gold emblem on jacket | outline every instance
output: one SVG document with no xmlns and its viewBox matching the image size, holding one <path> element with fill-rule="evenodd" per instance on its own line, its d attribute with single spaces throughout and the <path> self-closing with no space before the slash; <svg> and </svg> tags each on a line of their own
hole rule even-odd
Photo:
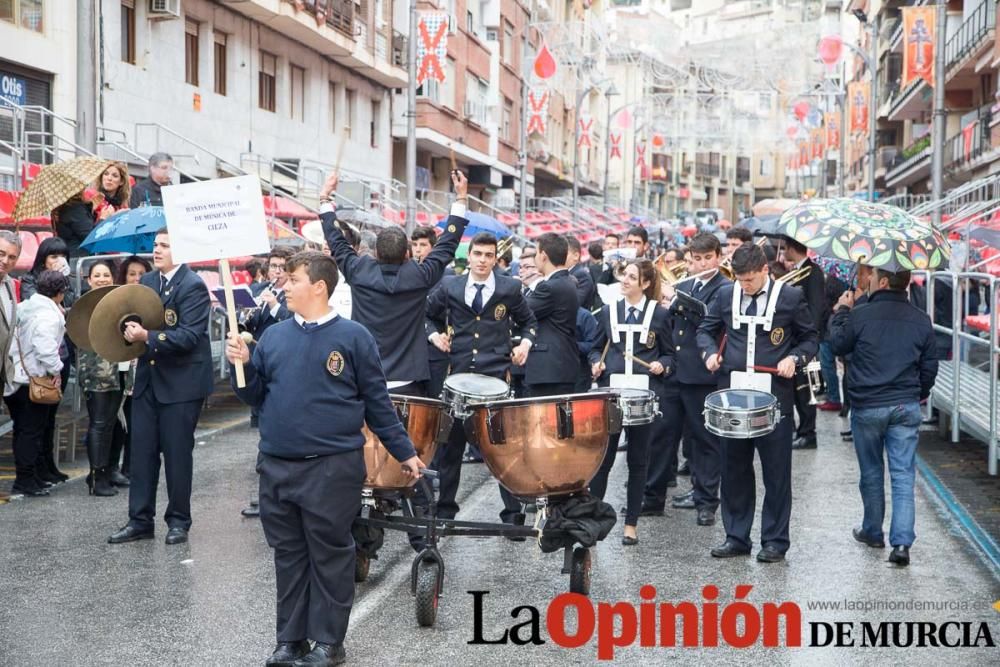
<svg viewBox="0 0 1000 667">
<path fill-rule="evenodd" d="M 507 313 L 507 308 L 505 304 L 500 304 L 495 307 L 494 314 L 495 320 L 499 321 L 503 319 Z"/>
<path fill-rule="evenodd" d="M 164 319 L 165 323 L 169 326 L 176 326 L 178 321 L 178 317 L 176 311 L 168 308 L 164 312 Z"/>
<path fill-rule="evenodd" d="M 783 341 L 785 337 L 785 333 L 783 328 L 779 327 L 772 330 L 770 334 L 770 340 L 772 345 L 776 346 L 780 345 Z"/>
<path fill-rule="evenodd" d="M 334 351 L 329 354 L 326 364 L 326 367 L 329 373 L 335 377 L 341 375 L 345 367 L 345 360 L 340 351 Z"/>
</svg>

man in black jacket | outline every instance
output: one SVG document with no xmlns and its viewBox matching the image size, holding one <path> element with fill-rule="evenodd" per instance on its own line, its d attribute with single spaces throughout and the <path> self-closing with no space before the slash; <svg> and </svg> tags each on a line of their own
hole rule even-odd
<svg viewBox="0 0 1000 667">
<path fill-rule="evenodd" d="M 566 266 L 570 274 L 577 282 L 577 292 L 579 307 L 591 310 L 594 306 L 594 301 L 597 294 L 596 287 L 588 267 L 580 262 L 582 247 L 580 241 L 570 233 L 565 236 L 568 245 L 568 249 Z"/>
<path fill-rule="evenodd" d="M 392 227 L 380 230 L 376 242 L 376 258 L 358 255 L 346 240 L 337 225 L 331 197 L 337 186 L 337 176 L 333 173 L 322 187 L 320 213 L 324 233 L 337 265 L 352 288 L 352 319 L 366 327 L 377 340 L 390 393 L 425 397 L 430 376 L 427 341 L 425 335 L 426 299 L 429 292 L 440 280 L 447 266 L 453 259 L 466 225 L 467 178 L 456 169 L 451 175 L 457 196 L 444 232 L 428 255 L 419 263 L 410 259 L 409 240 L 401 229 Z"/>
<path fill-rule="evenodd" d="M 802 293 L 798 288 L 780 284 L 770 278 L 764 250 L 754 245 L 745 243 L 732 254 L 732 269 L 738 281 L 720 288 L 697 332 L 698 344 L 710 372 L 719 371 L 719 389 L 730 388 L 732 372 L 764 365 L 778 370 L 771 380 L 771 393 L 777 400 L 782 418 L 770 434 L 750 439 L 722 438 L 724 455 L 721 487 L 722 515 L 727 537 L 725 542 L 711 551 L 712 557 L 723 558 L 749 555 L 752 545 L 750 537 L 755 511 L 754 449 L 760 457 L 765 493 L 761 522 L 761 547 L 757 561 L 771 563 L 783 560 L 790 544 L 792 412 L 794 405 L 794 376 L 797 369 L 816 354 L 818 337 Z M 753 331 L 755 347 L 753 356 L 748 351 L 748 331 Z M 723 354 L 718 353 L 723 332 L 729 337 Z"/>
<path fill-rule="evenodd" d="M 855 448 L 860 468 L 860 489 L 864 506 L 863 526 L 853 531 L 854 539 L 875 548 L 884 548 L 883 524 L 885 511 L 883 453 L 888 459 L 892 491 L 892 515 L 889 538 L 893 549 L 888 561 L 901 566 L 909 565 L 909 549 L 914 540 L 914 497 L 915 455 L 922 418 L 919 402 L 929 396 L 938 370 L 934 332 L 929 317 L 908 302 L 906 290 L 910 282 L 909 271 L 893 273 L 875 269 L 870 276 L 868 303 L 854 307 L 853 292 L 844 292 L 830 323 L 830 342 L 836 355 L 852 355 L 845 384 L 852 404 L 851 422 Z"/>
<path fill-rule="evenodd" d="M 204 400 L 214 391 L 213 366 L 208 331 L 211 303 L 206 283 L 186 265 L 174 265 L 167 230 L 160 230 L 154 240 L 153 263 L 157 270 L 142 276 L 140 283 L 158 292 L 164 307 L 164 328 L 159 331 L 145 329 L 138 321 L 125 324 L 124 339 L 131 343 L 145 343 L 148 349 L 138 361 L 133 392 L 131 451 L 128 524 L 109 538 L 109 543 L 120 543 L 153 538 L 156 512 L 156 496 L 162 455 L 167 483 L 168 501 L 164 519 L 168 526 L 167 545 L 186 542 L 191 524 L 191 505 L 194 435 Z"/>
<path fill-rule="evenodd" d="M 523 366 L 533 345 L 538 324 L 522 293 L 520 282 L 495 272 L 497 239 L 486 231 L 473 236 L 469 250 L 469 271 L 461 276 L 446 277 L 428 296 L 427 315 L 432 333 L 428 339 L 439 350 L 449 355 L 451 373 L 475 373 L 506 380 L 511 364 Z M 435 464 L 440 474 L 439 516 L 454 519 L 459 509 L 456 499 L 466 436 L 462 421 L 455 420 L 447 445 L 440 447 L 435 457 Z M 499 515 L 505 523 L 524 522 L 520 503 L 501 487 L 505 510 Z M 515 347 L 511 339 L 512 327 L 521 331 L 521 342 Z"/>
<path fill-rule="evenodd" d="M 171 171 L 173 167 L 173 159 L 168 153 L 158 152 L 151 155 L 148 161 L 149 177 L 139 182 L 132 188 L 129 201 L 129 208 L 137 208 L 141 206 L 163 206 L 161 187 L 171 184 Z"/>
<path fill-rule="evenodd" d="M 784 260 L 787 270 L 792 271 L 799 269 L 808 270 L 806 277 L 796 282 L 802 291 L 816 330 L 822 341 L 826 326 L 826 313 L 825 276 L 821 268 L 809 259 L 807 247 L 789 237 L 784 237 Z M 792 449 L 815 449 L 817 445 L 816 430 L 817 407 L 810 404 L 811 396 L 808 379 L 803 369 L 799 369 L 795 379 L 795 406 L 798 417 L 798 425 Z"/>
<path fill-rule="evenodd" d="M 527 297 L 527 301 L 538 322 L 538 328 L 530 358 L 526 364 L 525 383 L 527 395 L 534 397 L 573 393 L 579 368 L 576 335 L 576 318 L 578 307 L 576 283 L 564 266 L 567 260 L 568 244 L 565 238 L 554 233 L 544 233 L 536 239 L 537 250 L 536 263 L 539 271 L 546 277 L 538 283 Z"/>
</svg>

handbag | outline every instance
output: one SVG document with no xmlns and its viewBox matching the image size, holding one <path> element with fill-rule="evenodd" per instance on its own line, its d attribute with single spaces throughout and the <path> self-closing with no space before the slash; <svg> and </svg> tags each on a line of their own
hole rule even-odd
<svg viewBox="0 0 1000 667">
<path fill-rule="evenodd" d="M 58 376 L 29 376 L 29 399 L 34 403 L 48 405 L 56 405 L 60 403 L 62 399 L 61 378 Z M 25 363 L 21 344 L 18 335 L 17 339 L 19 356 L 21 360 L 22 365 L 27 375 L 27 368 Z"/>
</svg>

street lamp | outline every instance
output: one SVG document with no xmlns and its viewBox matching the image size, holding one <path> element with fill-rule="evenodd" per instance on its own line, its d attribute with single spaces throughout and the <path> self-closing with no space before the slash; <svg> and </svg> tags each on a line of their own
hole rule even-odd
<svg viewBox="0 0 1000 667">
<path fill-rule="evenodd" d="M 609 169 L 611 146 L 611 98 L 620 94 L 612 81 L 605 91 L 607 113 L 606 134 L 606 142 L 604 176 L 603 207 L 604 212 L 607 213 L 609 204 Z"/>
<path fill-rule="evenodd" d="M 579 161 L 580 119 L 581 108 L 584 100 L 592 91 L 612 82 L 613 81 L 609 78 L 587 86 L 581 90 L 577 97 L 576 101 L 574 121 L 574 151 L 572 193 L 572 219 L 574 223 L 578 222 L 579 215 L 578 211 L 579 181 L 578 165 Z"/>
</svg>

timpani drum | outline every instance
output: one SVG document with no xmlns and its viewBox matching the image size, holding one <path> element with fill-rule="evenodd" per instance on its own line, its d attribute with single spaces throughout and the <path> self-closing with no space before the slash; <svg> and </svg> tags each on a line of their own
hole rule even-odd
<svg viewBox="0 0 1000 667">
<path fill-rule="evenodd" d="M 713 392 L 706 397 L 704 409 L 705 426 L 708 431 L 720 437 L 736 439 L 747 439 L 766 435 L 774 431 L 780 419 L 780 412 L 777 400 L 773 395 L 762 391 L 745 389 L 729 389 Z"/>
<path fill-rule="evenodd" d="M 434 399 L 397 395 L 389 395 L 402 423 L 415 447 L 417 455 L 425 465 L 429 465 L 440 443 L 446 442 L 453 423 L 444 403 Z M 416 480 L 405 475 L 400 464 L 389 452 L 374 433 L 365 425 L 362 430 L 365 437 L 364 454 L 366 469 L 365 487 L 381 490 L 400 490 L 414 484 Z"/>
</svg>

